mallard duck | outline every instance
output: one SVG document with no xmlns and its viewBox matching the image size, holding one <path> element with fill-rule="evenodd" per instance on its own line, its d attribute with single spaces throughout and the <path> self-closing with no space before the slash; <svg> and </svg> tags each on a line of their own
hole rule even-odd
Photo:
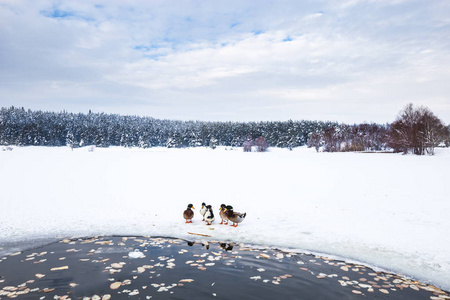
<svg viewBox="0 0 450 300">
<path fill-rule="evenodd" d="M 227 222 L 225 224 L 228 224 L 228 220 L 226 212 L 226 206 L 225 204 L 221 204 L 221 207 L 219 209 L 219 214 L 222 220 L 220 224 L 224 224 L 225 221 Z"/>
<path fill-rule="evenodd" d="M 237 227 L 238 225 L 238 223 L 242 222 L 245 218 L 246 217 L 246 213 L 241 214 L 243 213 L 234 212 L 232 206 L 226 206 L 226 215 L 228 219 L 229 220 L 234 223 L 230 226 Z"/>
<path fill-rule="evenodd" d="M 204 217 L 207 223 L 207 225 L 211 225 L 214 220 L 215 220 L 211 205 L 207 205 L 206 208 L 206 212 Z"/>
<path fill-rule="evenodd" d="M 186 223 L 192 223 L 192 219 L 194 216 L 194 211 L 191 209 L 195 209 L 192 204 L 189 204 L 183 214 L 183 216 L 186 220 Z"/>
<path fill-rule="evenodd" d="M 207 208 L 206 210 L 206 205 L 203 201 L 202 206 L 200 210 L 201 215 L 203 216 L 203 220 L 201 221 L 205 221 L 205 215 Z"/>
</svg>

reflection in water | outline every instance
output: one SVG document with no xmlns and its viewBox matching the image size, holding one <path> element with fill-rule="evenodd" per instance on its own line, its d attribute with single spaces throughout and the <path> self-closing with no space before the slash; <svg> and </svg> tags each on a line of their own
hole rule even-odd
<svg viewBox="0 0 450 300">
<path fill-rule="evenodd" d="M 237 244 L 233 243 L 220 243 L 221 248 L 222 248 L 227 251 L 232 251 L 234 246 Z"/>
<path fill-rule="evenodd" d="M 220 247 L 226 251 L 232 251 L 234 246 L 236 246 L 236 243 L 233 243 L 219 242 Z M 199 243 L 192 241 L 186 241 L 187 245 L 191 247 L 197 244 L 200 245 L 200 244 L 208 250 L 210 249 L 210 245 L 209 242 L 203 242 Z"/>
<path fill-rule="evenodd" d="M 209 250 L 209 243 L 207 242 L 203 242 L 202 245 L 203 246 L 208 250 Z"/>
</svg>

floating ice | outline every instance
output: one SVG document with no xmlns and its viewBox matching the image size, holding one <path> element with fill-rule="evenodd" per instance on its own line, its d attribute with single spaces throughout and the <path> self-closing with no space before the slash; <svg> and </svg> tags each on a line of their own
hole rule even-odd
<svg viewBox="0 0 450 300">
<path fill-rule="evenodd" d="M 136 250 L 133 251 L 128 253 L 128 257 L 134 259 L 143 258 L 145 257 L 144 253 L 143 253 L 136 249 Z"/>
</svg>

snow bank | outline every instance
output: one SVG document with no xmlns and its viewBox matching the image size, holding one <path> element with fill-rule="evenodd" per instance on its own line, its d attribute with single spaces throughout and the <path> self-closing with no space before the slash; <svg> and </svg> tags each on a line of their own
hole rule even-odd
<svg viewBox="0 0 450 300">
<path fill-rule="evenodd" d="M 59 237 L 105 235 L 156 235 L 195 239 L 200 238 L 187 232 L 211 235 L 209 239 L 267 245 L 326 254 L 365 263 L 375 267 L 403 274 L 450 290 L 450 217 L 449 187 L 450 149 L 439 149 L 436 156 L 420 156 L 393 154 L 334 153 L 316 153 L 313 149 L 301 148 L 292 150 L 274 149 L 267 153 L 245 153 L 240 149 L 167 149 L 163 148 L 141 149 L 107 148 L 90 151 L 89 147 L 72 150 L 66 148 L 16 147 L 11 151 L 0 151 L 1 212 L 0 225 L 0 254 L 12 251 L 13 246 L 22 247 L 39 244 Z M 247 219 L 236 228 L 219 225 L 218 209 L 221 203 L 233 205 L 236 211 L 247 212 Z M 199 211 L 202 201 L 212 205 L 216 215 L 216 222 L 210 227 L 202 223 Z M 194 204 L 196 213 L 193 224 L 185 224 L 182 214 L 188 203 Z"/>
</svg>

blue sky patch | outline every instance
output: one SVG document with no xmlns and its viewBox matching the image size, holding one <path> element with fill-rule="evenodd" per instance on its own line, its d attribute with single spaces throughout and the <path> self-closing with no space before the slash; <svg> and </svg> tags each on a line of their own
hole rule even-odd
<svg viewBox="0 0 450 300">
<path fill-rule="evenodd" d="M 166 56 L 166 53 L 151 53 L 152 50 L 160 49 L 161 47 L 162 46 L 152 44 L 154 45 L 140 45 L 133 47 L 134 50 L 139 51 L 142 53 L 142 57 L 147 59 L 158 60 L 160 57 L 165 56 Z"/>
<path fill-rule="evenodd" d="M 60 18 L 73 17 L 75 14 L 73 12 L 60 10 L 59 9 L 55 9 L 52 11 L 41 11 L 41 14 L 47 17 L 54 18 Z"/>
<path fill-rule="evenodd" d="M 56 8 L 55 7 L 52 11 L 48 10 L 39 12 L 43 15 L 43 16 L 56 19 L 70 19 L 75 18 L 84 20 L 89 22 L 94 21 L 96 20 L 92 18 L 80 15 L 73 11 L 63 10 Z"/>
</svg>

